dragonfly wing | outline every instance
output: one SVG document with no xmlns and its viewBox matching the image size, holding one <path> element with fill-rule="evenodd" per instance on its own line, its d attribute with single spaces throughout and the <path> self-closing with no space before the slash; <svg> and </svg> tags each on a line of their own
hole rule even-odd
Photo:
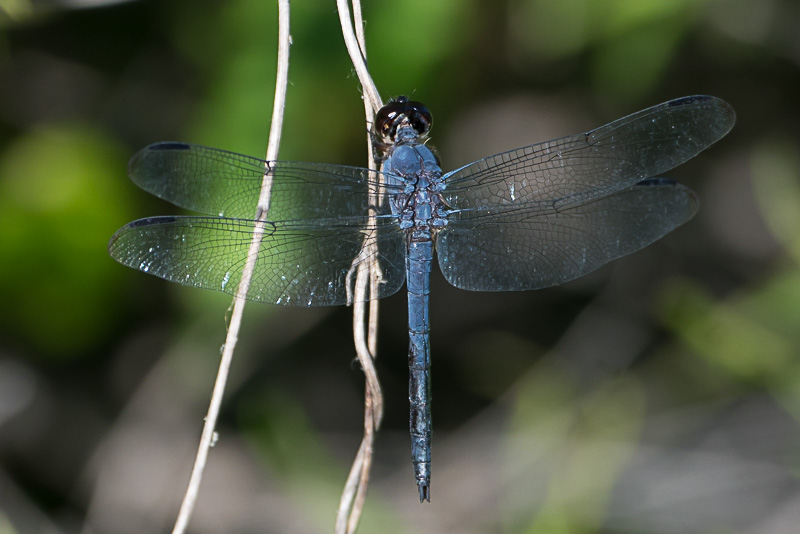
<svg viewBox="0 0 800 534">
<path fill-rule="evenodd" d="M 533 202 L 500 212 L 473 210 L 457 214 L 439 233 L 437 247 L 440 268 L 448 281 L 459 289 L 480 291 L 504 291 L 537 289 L 557 285 L 580 277 L 615 259 L 637 251 L 689 220 L 697 210 L 697 200 L 691 190 L 669 179 L 653 178 L 614 194 L 590 202 L 559 207 L 555 202 Z"/>
<path fill-rule="evenodd" d="M 370 201 L 368 192 L 386 192 L 393 190 L 379 184 L 380 173 L 363 168 L 324 164 L 279 161 L 271 162 L 223 150 L 177 142 L 167 142 L 149 145 L 135 154 L 128 164 L 129 177 L 141 188 L 179 207 L 211 215 L 250 219 L 256 218 L 256 208 L 265 172 L 269 170 L 272 176 L 271 199 L 268 219 L 273 220 L 294 220 L 336 216 L 346 217 L 364 215 L 375 202 Z"/>
<path fill-rule="evenodd" d="M 119 230 L 109 242 L 109 254 L 120 263 L 183 285 L 218 290 L 235 296 L 257 224 L 263 229 L 259 253 L 247 299 L 284 305 L 319 306 L 348 304 L 351 300 L 353 279 L 348 275 L 356 257 L 359 262 L 376 261 L 382 273 L 377 298 L 388 296 L 398 291 L 403 286 L 405 270 L 403 233 L 392 218 L 379 218 L 371 224 L 365 216 L 311 221 L 256 222 L 252 220 L 208 217 L 169 217 L 148 218 L 132 222 Z M 377 245 L 377 252 L 361 255 L 364 243 Z"/>
<path fill-rule="evenodd" d="M 473 163 L 446 175 L 443 198 L 455 210 L 483 209 L 535 202 L 551 202 L 562 206 L 590 201 L 630 187 L 647 178 L 659 175 L 695 156 L 728 133 L 735 122 L 735 112 L 725 101 L 710 96 L 690 96 L 663 103 L 638 112 L 591 131 L 494 155 Z"/>
</svg>

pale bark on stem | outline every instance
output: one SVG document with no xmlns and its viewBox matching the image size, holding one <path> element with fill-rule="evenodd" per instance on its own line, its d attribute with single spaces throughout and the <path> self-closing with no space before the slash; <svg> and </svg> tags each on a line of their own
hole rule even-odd
<svg viewBox="0 0 800 534">
<path fill-rule="evenodd" d="M 363 26 L 363 21 L 360 17 L 361 13 L 359 0 L 353 0 L 354 11 L 359 18 L 354 21 L 351 17 L 348 0 L 337 0 L 337 6 L 345 44 L 362 88 L 363 97 L 370 104 L 372 111 L 367 118 L 370 124 L 373 115 L 382 107 L 382 102 L 376 87 L 368 71 L 366 60 L 366 51 L 364 43 L 357 38 L 354 28 Z M 363 40 L 363 31 L 359 29 L 359 36 Z"/>
<path fill-rule="evenodd" d="M 382 418 L 383 408 L 383 398 L 373 360 L 377 344 L 378 303 L 375 299 L 381 274 L 375 261 L 364 261 L 377 255 L 376 244 L 370 244 L 363 248 L 359 257 L 354 260 L 355 277 L 354 300 L 354 321 L 353 326 L 354 342 L 359 361 L 365 374 L 365 394 L 364 435 L 357 454 L 354 460 L 340 501 L 335 530 L 337 534 L 353 533 L 356 529 L 363 509 L 372 461 L 375 435 Z M 345 43 L 362 87 L 367 125 L 372 125 L 374 114 L 383 106 L 377 89 L 368 72 L 360 2 L 353 0 L 353 14 L 351 18 L 348 0 L 336 0 Z M 368 163 L 370 170 L 376 169 L 372 148 L 372 139 L 367 135 Z M 378 205 L 377 191 L 370 190 L 370 205 Z M 368 317 L 365 300 L 369 302 Z"/>
<path fill-rule="evenodd" d="M 215 428 L 234 351 L 238 338 L 245 303 L 264 232 L 266 219 L 269 208 L 272 183 L 271 170 L 267 165 L 255 214 L 257 220 L 262 223 L 255 226 L 251 243 L 240 283 L 235 298 L 219 368 L 204 425 L 198 450 L 189 483 L 172 534 L 183 534 L 192 515 L 210 448 L 214 439 Z M 273 161 L 277 158 L 283 121 L 288 75 L 290 38 L 289 27 L 289 0 L 279 0 L 279 30 L 278 63 L 274 104 L 266 160 Z"/>
</svg>

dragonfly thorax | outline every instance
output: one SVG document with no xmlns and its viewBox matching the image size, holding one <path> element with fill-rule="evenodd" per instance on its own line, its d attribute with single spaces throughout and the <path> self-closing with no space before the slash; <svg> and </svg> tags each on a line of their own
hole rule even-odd
<svg viewBox="0 0 800 534">
<path fill-rule="evenodd" d="M 403 193 L 396 195 L 392 202 L 392 210 L 399 217 L 401 229 L 434 230 L 446 225 L 446 208 L 441 194 L 444 185 L 441 172 L 436 156 L 427 146 L 417 143 L 407 143 L 390 147 L 383 168 L 388 180 L 404 187 Z"/>
</svg>

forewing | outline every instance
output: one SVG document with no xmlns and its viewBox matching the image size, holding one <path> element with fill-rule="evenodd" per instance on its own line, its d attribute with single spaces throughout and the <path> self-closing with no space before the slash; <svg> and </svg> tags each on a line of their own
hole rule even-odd
<svg viewBox="0 0 800 534">
<path fill-rule="evenodd" d="M 379 286 L 377 299 L 398 292 L 404 281 L 404 243 L 401 230 L 392 217 L 378 218 L 371 223 L 363 216 L 306 222 L 292 221 L 258 223 L 252 220 L 208 217 L 153 217 L 132 222 L 119 230 L 109 242 L 109 254 L 120 263 L 183 285 L 217 290 L 236 295 L 256 225 L 261 225 L 264 231 L 251 285 L 246 297 L 250 300 L 286 305 L 309 306 L 349 304 L 353 279 L 348 276 L 354 262 L 376 261 L 382 274 L 382 282 Z M 361 256 L 364 242 L 378 246 L 377 254 Z"/>
<path fill-rule="evenodd" d="M 590 201 L 630 187 L 644 179 L 663 173 L 693 157 L 728 133 L 735 121 L 734 110 L 725 102 L 712 96 L 690 96 L 663 103 L 633 114 L 591 131 L 490 156 L 448 174 L 445 178 L 444 200 L 456 211 L 450 218 L 458 218 L 462 211 L 492 209 L 498 210 L 513 209 L 531 203 L 534 209 L 542 203 L 550 203 L 554 209 Z"/>
<path fill-rule="evenodd" d="M 697 209 L 697 201 L 691 190 L 671 180 L 654 178 L 614 194 L 586 203 L 557 208 L 548 200 L 498 212 L 474 210 L 469 217 L 451 221 L 439 233 L 437 248 L 440 267 L 447 280 L 460 289 L 480 291 L 505 291 L 539 289 L 564 283 L 582 276 L 613 260 L 641 249 L 690 219 Z"/>
<path fill-rule="evenodd" d="M 345 217 L 366 214 L 372 203 L 368 195 L 369 191 L 387 193 L 395 190 L 379 185 L 380 173 L 363 168 L 324 164 L 276 161 L 270 162 L 218 149 L 182 143 L 169 142 L 150 145 L 135 154 L 128 164 L 128 175 L 139 187 L 179 207 L 211 215 L 250 219 L 256 218 L 256 208 L 265 172 L 270 170 L 272 185 L 268 220 L 297 220 L 336 216 Z"/>
</svg>

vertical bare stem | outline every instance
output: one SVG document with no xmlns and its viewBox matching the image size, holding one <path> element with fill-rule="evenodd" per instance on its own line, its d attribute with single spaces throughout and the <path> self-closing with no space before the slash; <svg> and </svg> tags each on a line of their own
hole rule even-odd
<svg viewBox="0 0 800 534">
<path fill-rule="evenodd" d="M 373 111 L 367 117 L 370 124 L 373 115 L 383 105 L 376 87 L 368 71 L 366 61 L 366 51 L 364 43 L 359 41 L 356 37 L 354 26 L 359 27 L 364 25 L 360 17 L 361 12 L 359 0 L 352 0 L 355 6 L 354 10 L 359 18 L 354 23 L 351 17 L 347 0 L 337 0 L 337 7 L 345 43 L 361 85 L 364 98 L 370 105 Z M 363 37 L 363 31 L 359 31 L 359 35 Z"/>
<path fill-rule="evenodd" d="M 383 398 L 373 360 L 377 343 L 378 302 L 375 298 L 381 275 L 376 262 L 367 260 L 377 256 L 376 244 L 372 243 L 365 246 L 354 262 L 356 277 L 354 296 L 354 341 L 358 357 L 366 377 L 365 400 L 364 435 L 341 497 L 335 529 L 336 534 L 352 533 L 356 530 L 364 504 L 371 465 L 374 439 L 382 417 Z M 363 25 L 359 0 L 353 0 L 354 19 L 351 16 L 347 0 L 336 0 L 345 43 L 362 86 L 367 124 L 371 124 L 375 113 L 383 104 L 367 69 Z M 376 170 L 376 165 L 373 156 L 371 139 L 367 136 L 369 169 Z M 378 205 L 378 192 L 372 189 L 370 205 Z M 366 301 L 369 301 L 369 320 L 367 324 Z M 374 213 L 370 221 L 374 223 Z"/>
<path fill-rule="evenodd" d="M 271 169 L 267 165 L 265 172 L 255 218 L 263 224 L 256 225 L 245 265 L 235 299 L 222 356 L 194 465 L 188 486 L 172 534 L 184 534 L 195 505 L 202 477 L 211 445 L 228 374 L 237 340 L 247 295 L 258 255 L 270 202 L 272 180 Z M 279 0 L 279 34 L 278 63 L 274 104 L 266 159 L 271 162 L 277 158 L 284 112 L 288 73 L 290 37 L 289 30 L 289 0 Z"/>
</svg>

